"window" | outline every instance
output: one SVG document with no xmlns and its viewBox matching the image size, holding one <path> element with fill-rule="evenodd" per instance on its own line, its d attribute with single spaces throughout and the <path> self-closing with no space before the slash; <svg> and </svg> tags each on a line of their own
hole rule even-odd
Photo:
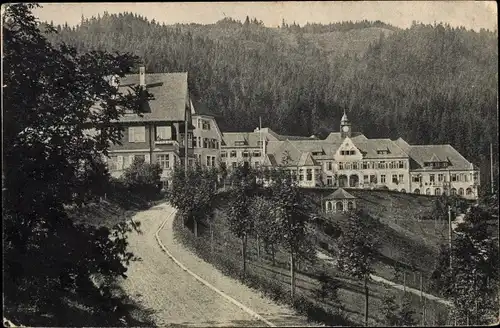
<svg viewBox="0 0 500 328">
<path fill-rule="evenodd" d="M 451 174 L 451 180 L 452 182 L 456 182 L 457 180 L 457 175 L 455 174 Z"/>
<path fill-rule="evenodd" d="M 381 175 L 380 177 L 381 183 L 386 183 L 386 175 Z"/>
<path fill-rule="evenodd" d="M 436 197 L 437 196 L 441 195 L 441 189 L 440 188 L 436 188 L 434 194 L 435 192 Z"/>
<path fill-rule="evenodd" d="M 463 188 L 459 188 L 458 193 L 461 197 L 462 196 L 464 195 L 464 189 Z"/>
<path fill-rule="evenodd" d="M 299 171 L 299 181 L 303 181 L 304 179 L 304 171 L 305 170 L 301 169 Z"/>
<path fill-rule="evenodd" d="M 343 170 L 343 163 L 341 162 L 338 163 L 339 170 Z"/>
<path fill-rule="evenodd" d="M 227 156 L 227 152 L 223 151 L 222 153 L 221 151 L 221 156 L 222 158 L 226 158 Z"/>
<path fill-rule="evenodd" d="M 215 167 L 215 161 L 216 157 L 214 156 L 212 156 L 211 163 L 212 167 Z"/>
<path fill-rule="evenodd" d="M 351 163 L 345 163 L 345 169 L 347 169 L 347 170 L 351 169 Z"/>
<path fill-rule="evenodd" d="M 327 169 L 330 171 L 332 171 L 332 162 L 330 161 L 331 162 L 327 162 Z"/>
<path fill-rule="evenodd" d="M 376 184 L 377 182 L 377 176 L 375 175 L 370 175 L 370 183 Z"/>
<path fill-rule="evenodd" d="M 468 178 L 467 174 L 464 174 L 464 181 L 463 179 L 464 182 L 468 182 Z"/>
<path fill-rule="evenodd" d="M 307 178 L 306 176 L 307 181 L 312 181 L 312 169 L 307 169 L 306 172 Z"/>
<path fill-rule="evenodd" d="M 438 181 L 441 182 L 442 182 L 444 177 L 443 174 L 438 174 Z"/>
<path fill-rule="evenodd" d="M 197 147 L 201 148 L 202 147 L 201 138 L 202 137 L 197 137 Z"/>
<path fill-rule="evenodd" d="M 412 182 L 416 182 L 416 183 L 420 182 L 420 177 L 416 175 L 412 175 Z"/>
<path fill-rule="evenodd" d="M 211 156 L 206 156 L 206 166 L 210 166 L 210 162 Z"/>
<path fill-rule="evenodd" d="M 210 122 L 208 121 L 203 120 L 202 122 L 202 126 L 203 130 L 210 130 Z"/>
<path fill-rule="evenodd" d="M 389 162 L 389 169 L 393 169 L 394 168 L 393 163 L 394 162 Z"/>
<path fill-rule="evenodd" d="M 342 156 L 346 155 L 346 153 L 345 155 L 346 151 L 341 150 L 340 153 Z"/>
<path fill-rule="evenodd" d="M 398 164 L 399 169 L 400 168 L 404 168 L 405 167 L 404 162 L 405 161 L 399 161 Z"/>
<path fill-rule="evenodd" d="M 141 127 L 129 127 L 128 131 L 129 133 L 129 142 L 133 143 L 134 142 L 145 142 L 145 127 L 143 126 Z"/>
<path fill-rule="evenodd" d="M 358 164 L 359 163 L 356 162 L 352 163 L 352 169 L 356 170 L 357 168 L 358 170 Z"/>
<path fill-rule="evenodd" d="M 157 155 L 157 162 L 162 169 L 169 169 L 170 167 L 170 154 L 159 154 L 161 155 Z"/>
<path fill-rule="evenodd" d="M 235 146 L 242 146 L 246 145 L 246 142 L 244 141 L 235 141 Z"/>
<path fill-rule="evenodd" d="M 401 174 L 400 173 L 398 181 L 399 183 L 403 183 L 404 181 L 404 176 L 405 175 Z"/>
<path fill-rule="evenodd" d="M 362 169 L 368 169 L 368 163 L 367 162 L 363 162 L 362 165 Z"/>
<path fill-rule="evenodd" d="M 197 127 L 200 128 L 201 128 L 201 119 L 198 118 L 197 121 Z"/>
<path fill-rule="evenodd" d="M 368 184 L 369 182 L 369 176 L 368 175 L 364 175 L 363 178 L 363 182 L 364 184 Z"/>
<path fill-rule="evenodd" d="M 332 186 L 333 182 L 332 176 L 327 176 L 326 180 L 326 184 L 330 186 L 331 184 Z"/>
<path fill-rule="evenodd" d="M 247 151 L 243 151 L 242 154 L 244 158 L 248 158 L 249 156 L 249 152 Z"/>
<path fill-rule="evenodd" d="M 435 175 L 434 174 L 430 174 L 429 176 L 429 180 L 431 183 L 435 183 Z"/>
<path fill-rule="evenodd" d="M 170 126 L 157 126 L 156 129 L 156 140 L 168 140 L 172 139 L 172 130 Z"/>
<path fill-rule="evenodd" d="M 208 139 L 207 138 L 203 138 L 203 148 L 208 148 Z"/>
<path fill-rule="evenodd" d="M 261 157 L 261 152 L 259 151 L 253 151 L 253 157 Z"/>
<path fill-rule="evenodd" d="M 386 167 L 386 163 L 384 161 L 380 161 L 378 164 L 378 168 L 381 169 L 385 169 Z"/>
<path fill-rule="evenodd" d="M 355 150 L 350 150 L 349 153 L 349 155 L 355 155 Z"/>
<path fill-rule="evenodd" d="M 237 157 L 237 152 L 234 150 L 233 149 L 230 153 L 230 157 L 232 158 Z"/>
<path fill-rule="evenodd" d="M 462 174 L 459 175 L 458 177 L 459 177 L 458 181 L 465 181 L 465 177 L 466 175 L 462 173 Z"/>
<path fill-rule="evenodd" d="M 392 183 L 398 184 L 396 183 L 398 183 L 398 179 L 396 174 L 393 174 L 392 177 Z"/>
<path fill-rule="evenodd" d="M 466 194 L 467 196 L 471 196 L 473 193 L 471 188 L 467 188 L 466 190 Z"/>
</svg>

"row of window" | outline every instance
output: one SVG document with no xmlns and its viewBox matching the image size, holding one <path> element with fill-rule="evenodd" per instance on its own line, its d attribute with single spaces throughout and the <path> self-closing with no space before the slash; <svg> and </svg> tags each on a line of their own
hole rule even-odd
<svg viewBox="0 0 500 328">
<path fill-rule="evenodd" d="M 448 162 L 425 162 L 424 165 L 424 167 L 431 168 L 436 168 L 434 169 L 440 168 L 444 168 L 448 167 Z"/>
<path fill-rule="evenodd" d="M 402 161 L 389 161 L 391 162 L 381 161 L 376 162 L 374 161 L 352 162 L 338 162 L 338 170 L 342 170 L 373 169 L 404 169 L 407 167 L 406 162 L 401 160 Z M 331 162 L 327 162 L 328 164 L 329 170 L 331 170 Z"/>
<path fill-rule="evenodd" d="M 356 151 L 355 153 L 355 150 L 341 150 L 340 153 L 343 156 L 351 155 L 355 155 Z"/>
<path fill-rule="evenodd" d="M 108 167 L 110 171 L 114 171 L 126 169 L 131 165 L 134 160 L 138 160 L 148 162 L 150 162 L 150 154 L 137 154 L 135 155 L 111 155 L 108 160 Z M 156 161 L 162 169 L 170 169 L 173 165 L 173 155 L 169 154 L 157 154 L 156 157 Z M 172 161 L 170 160 L 172 156 Z"/>
<path fill-rule="evenodd" d="M 241 151 L 241 153 L 242 157 L 246 158 L 253 157 L 261 157 L 261 155 L 262 155 L 260 150 L 247 151 L 245 150 L 246 151 Z M 236 158 L 237 156 L 237 151 L 235 150 L 233 150 L 229 152 L 229 157 L 232 158 Z M 221 158 L 227 158 L 228 154 L 226 151 L 222 151 L 221 154 Z"/>
<path fill-rule="evenodd" d="M 146 131 L 145 126 L 136 126 L 128 128 L 128 141 L 131 143 L 146 142 Z M 156 126 L 155 129 L 155 140 L 161 141 L 162 140 L 172 140 L 172 126 Z"/>
<path fill-rule="evenodd" d="M 451 174 L 450 175 L 450 181 L 453 182 L 467 182 L 471 180 L 476 182 L 478 177 L 477 173 L 472 173 L 468 174 L 464 173 L 456 174 L 458 173 L 453 173 Z M 448 178 L 447 175 L 443 174 L 437 174 L 437 182 L 443 182 L 447 182 Z M 424 182 L 421 175 L 413 175 L 412 178 L 412 182 L 421 183 L 419 182 Z M 436 183 L 436 174 L 429 174 L 428 177 L 428 182 L 432 183 Z"/>
<path fill-rule="evenodd" d="M 210 121 L 199 118 L 197 121 L 197 128 L 205 130 L 210 130 L 211 128 L 211 126 Z"/>
<path fill-rule="evenodd" d="M 451 189 L 450 190 L 450 195 L 457 195 L 464 196 L 464 189 L 462 188 L 457 189 L 453 188 Z M 439 196 L 443 194 L 448 194 L 447 190 L 445 188 L 443 191 L 439 188 L 435 188 L 434 193 L 434 195 Z M 473 196 L 473 192 L 472 188 L 468 188 L 466 189 L 465 190 L 465 195 L 469 196 Z M 427 195 L 432 195 L 431 188 L 427 188 L 424 193 Z M 414 190 L 415 195 L 416 194 L 420 194 L 422 192 L 418 188 Z"/>
<path fill-rule="evenodd" d="M 236 168 L 238 166 L 238 162 L 236 161 L 231 161 L 230 164 L 232 168 Z M 252 163 L 252 164 L 254 168 L 259 168 L 260 166 L 260 162 L 258 161 L 256 161 Z M 221 165 L 222 167 L 227 168 L 228 166 L 228 162 L 222 162 Z M 250 165 L 248 161 L 243 161 L 244 165 Z"/>
<path fill-rule="evenodd" d="M 219 143 L 217 139 L 208 138 L 196 137 L 195 138 L 193 141 L 193 147 L 211 149 L 219 149 Z"/>
</svg>

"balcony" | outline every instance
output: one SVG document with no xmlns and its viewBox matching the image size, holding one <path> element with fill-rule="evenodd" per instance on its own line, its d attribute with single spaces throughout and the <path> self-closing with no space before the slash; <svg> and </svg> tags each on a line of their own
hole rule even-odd
<svg viewBox="0 0 500 328">
<path fill-rule="evenodd" d="M 154 141 L 155 145 L 172 145 L 178 147 L 179 147 L 179 144 L 177 140 L 168 140 L 162 139 L 164 140 L 156 140 Z"/>
</svg>

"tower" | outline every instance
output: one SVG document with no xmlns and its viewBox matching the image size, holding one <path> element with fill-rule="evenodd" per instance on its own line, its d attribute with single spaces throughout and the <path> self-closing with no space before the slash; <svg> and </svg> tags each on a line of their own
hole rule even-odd
<svg viewBox="0 0 500 328">
<path fill-rule="evenodd" d="M 351 137 L 351 124 L 348 119 L 344 108 L 344 112 L 343 115 L 341 119 L 340 127 L 341 135 L 342 138 Z"/>
</svg>

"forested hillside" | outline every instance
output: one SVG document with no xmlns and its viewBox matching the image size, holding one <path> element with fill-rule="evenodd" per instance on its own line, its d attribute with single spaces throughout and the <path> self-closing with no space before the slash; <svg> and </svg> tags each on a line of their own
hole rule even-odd
<svg viewBox="0 0 500 328">
<path fill-rule="evenodd" d="M 55 42 L 64 41 L 82 50 L 94 48 L 132 52 L 142 57 L 148 72 L 165 72 L 188 71 L 190 82 L 195 98 L 216 116 L 223 131 L 255 129 L 261 116 L 264 125 L 284 134 L 323 135 L 328 131 L 337 131 L 344 107 L 355 127 L 369 137 L 402 137 L 410 143 L 451 144 L 481 167 L 483 185 L 489 178 L 489 143 L 493 141 L 496 158 L 498 146 L 497 100 L 498 70 L 497 31 L 474 31 L 442 25 L 426 25 L 414 23 L 410 29 L 399 29 L 380 22 L 346 22 L 327 25 L 309 24 L 303 27 L 283 22 L 282 27 L 268 28 L 254 18 L 242 23 L 229 18 L 212 25 L 197 24 L 166 26 L 133 14 L 106 15 L 86 20 L 75 28 L 57 26 L 59 33 L 50 38 Z"/>
</svg>

